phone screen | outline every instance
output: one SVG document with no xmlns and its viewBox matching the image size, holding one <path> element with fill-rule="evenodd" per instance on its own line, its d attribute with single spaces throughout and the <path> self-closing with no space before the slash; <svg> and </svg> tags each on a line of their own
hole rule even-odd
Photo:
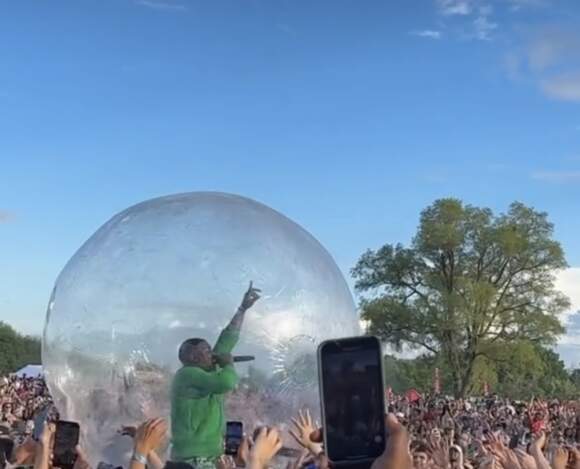
<svg viewBox="0 0 580 469">
<path fill-rule="evenodd" d="M 375 459 L 383 453 L 386 443 L 385 420 L 385 407 L 381 348 L 378 339 L 371 337 L 359 337 L 355 338 L 335 340 L 324 342 L 319 348 L 319 366 L 325 447 L 330 460 L 337 464 L 344 462 L 361 461 Z"/>
<path fill-rule="evenodd" d="M 53 466 L 63 468 L 71 468 L 74 466 L 76 459 L 76 447 L 79 441 L 79 426 L 77 422 L 58 421 L 56 424 L 56 428 L 53 453 Z"/>
<path fill-rule="evenodd" d="M 4 467 L 7 466 L 7 463 L 11 462 L 14 448 L 14 443 L 13 439 L 0 437 L 0 467 Z"/>
<path fill-rule="evenodd" d="M 36 414 L 34 418 L 34 422 L 33 437 L 34 440 L 39 441 L 44 429 L 44 427 L 48 419 L 51 410 L 50 406 L 46 406 L 39 410 Z"/>
<path fill-rule="evenodd" d="M 229 455 L 236 455 L 241 444 L 243 437 L 243 423 L 236 421 L 227 422 L 226 428 L 225 449 L 225 453 Z"/>
</svg>

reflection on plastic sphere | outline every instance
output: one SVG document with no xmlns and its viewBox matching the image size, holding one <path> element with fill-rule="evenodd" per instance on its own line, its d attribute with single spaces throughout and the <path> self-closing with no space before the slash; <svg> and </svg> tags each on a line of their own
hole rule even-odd
<svg viewBox="0 0 580 469">
<path fill-rule="evenodd" d="M 99 229 L 70 260 L 58 278 L 48 307 L 43 344 L 43 361 L 50 390 L 64 418 L 81 422 L 83 442 L 92 459 L 120 463 L 127 456 L 131 442 L 116 435 L 117 429 L 151 417 L 169 415 L 168 387 L 173 374 L 178 367 L 177 350 L 182 341 L 191 337 L 202 337 L 213 343 L 235 312 L 250 281 L 262 291 L 262 298 L 248 311 L 235 354 L 256 356 L 256 362 L 236 366 L 241 378 L 239 388 L 228 397 L 227 419 L 244 421 L 249 429 L 253 424 L 285 421 L 303 405 L 318 407 L 316 348 L 323 339 L 358 334 L 358 321 L 351 295 L 342 275 L 329 254 L 315 239 L 298 225 L 272 209 L 243 197 L 219 193 L 189 193 L 149 200 L 119 213 Z"/>
</svg>

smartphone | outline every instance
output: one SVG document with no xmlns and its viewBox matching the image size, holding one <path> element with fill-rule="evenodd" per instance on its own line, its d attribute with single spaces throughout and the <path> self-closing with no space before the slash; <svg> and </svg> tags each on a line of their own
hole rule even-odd
<svg viewBox="0 0 580 469">
<path fill-rule="evenodd" d="M 328 458 L 336 465 L 343 465 L 373 461 L 384 452 L 387 437 L 385 425 L 385 399 L 383 375 L 383 362 L 380 342 L 377 338 L 369 336 L 324 341 L 318 348 L 318 360 L 324 443 Z"/>
<path fill-rule="evenodd" d="M 76 461 L 77 456 L 76 451 L 76 447 L 79 442 L 79 433 L 80 431 L 79 424 L 75 422 L 63 421 L 57 421 L 56 425 L 53 454 L 53 466 L 64 469 L 68 469 L 73 467 Z"/>
<path fill-rule="evenodd" d="M 225 448 L 225 454 L 230 455 L 236 455 L 240 446 L 242 442 L 243 436 L 243 423 L 239 421 L 228 421 L 226 425 Z"/>
<path fill-rule="evenodd" d="M 51 410 L 51 406 L 47 405 L 39 410 L 34 417 L 33 421 L 34 423 L 33 433 L 32 436 L 35 441 L 39 441 L 42 434 L 44 430 L 45 425 L 49 417 Z"/>
<path fill-rule="evenodd" d="M 8 463 L 12 462 L 12 458 L 14 449 L 14 443 L 13 439 L 0 437 L 0 467 L 4 467 L 8 465 Z"/>
</svg>

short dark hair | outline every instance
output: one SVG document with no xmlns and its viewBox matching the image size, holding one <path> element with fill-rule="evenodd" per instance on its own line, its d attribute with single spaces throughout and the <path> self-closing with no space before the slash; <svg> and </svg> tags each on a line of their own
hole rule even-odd
<svg viewBox="0 0 580 469">
<path fill-rule="evenodd" d="M 421 442 L 417 442 L 413 445 L 411 445 L 411 449 L 412 453 L 424 453 L 428 455 L 428 457 L 431 457 L 431 450 L 425 443 Z"/>
<path fill-rule="evenodd" d="M 183 363 L 187 361 L 192 349 L 205 342 L 205 340 L 200 338 L 191 338 L 184 341 L 180 346 L 178 354 L 179 360 Z"/>
</svg>

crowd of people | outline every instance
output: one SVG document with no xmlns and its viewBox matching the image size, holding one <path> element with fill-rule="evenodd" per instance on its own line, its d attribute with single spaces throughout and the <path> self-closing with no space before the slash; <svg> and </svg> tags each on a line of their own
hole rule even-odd
<svg viewBox="0 0 580 469">
<path fill-rule="evenodd" d="M 493 396 L 478 398 L 460 399 L 438 396 L 410 398 L 390 395 L 387 421 L 389 436 L 386 453 L 374 462 L 373 469 L 580 469 L 580 406 L 575 402 L 533 400 L 529 402 L 520 402 Z M 49 469 L 51 465 L 50 448 L 55 426 L 51 424 L 45 425 L 42 432 L 34 435 L 35 415 L 52 402 L 43 379 L 11 376 L 0 378 L 0 442 L 0 468 L 32 466 L 36 469 Z M 252 422 L 244 422 L 246 430 L 250 429 L 249 435 L 244 438 L 236 456 L 223 456 L 215 464 L 220 469 L 232 469 L 239 466 L 260 469 L 271 466 L 289 466 L 294 469 L 307 468 L 325 468 L 331 465 L 324 455 L 320 432 L 308 411 L 300 413 L 290 424 L 292 428 L 285 437 L 280 429 L 264 427 L 252 428 Z M 129 469 L 144 469 L 146 465 L 154 469 L 192 469 L 189 465 L 182 463 L 162 463 L 168 444 L 168 422 L 162 419 L 153 419 L 136 426 L 123 428 L 122 433 L 134 439 L 134 448 L 137 453 L 147 455 L 146 461 L 131 460 Z M 76 469 L 88 469 L 90 465 L 79 446 Z M 290 451 L 282 446 L 287 437 L 292 438 L 301 450 Z M 279 428 L 288 428 L 288 422 L 282 422 Z"/>
<path fill-rule="evenodd" d="M 0 377 L 0 436 L 13 439 L 16 443 L 20 443 L 25 437 L 31 434 L 34 426 L 33 420 L 38 409 L 52 402 L 45 381 L 41 378 L 36 378 L 12 375 L 10 376 Z"/>
</svg>

